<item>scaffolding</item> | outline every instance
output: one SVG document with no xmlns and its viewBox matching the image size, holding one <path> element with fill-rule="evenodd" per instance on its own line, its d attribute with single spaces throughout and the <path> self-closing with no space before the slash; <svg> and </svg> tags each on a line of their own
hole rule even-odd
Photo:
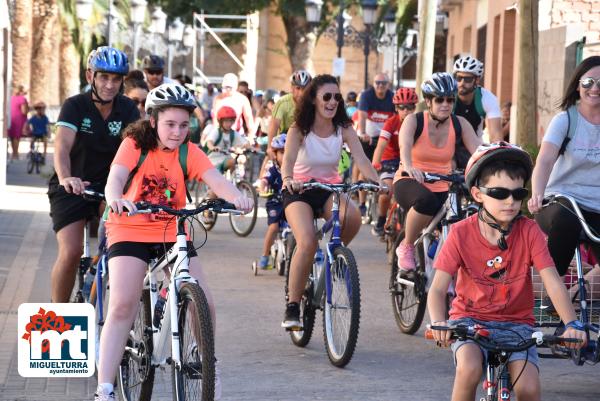
<svg viewBox="0 0 600 401">
<path fill-rule="evenodd" d="M 241 70 L 241 74 L 249 84 L 250 88 L 254 88 L 256 79 L 256 62 L 258 18 L 258 14 L 240 15 L 229 15 L 207 14 L 202 13 L 193 13 L 194 28 L 196 32 L 193 50 L 193 80 L 195 85 L 200 85 L 204 86 L 209 83 L 218 84 L 222 83 L 222 75 L 218 76 L 210 76 L 205 73 L 207 33 L 211 35 L 212 37 L 234 62 L 238 65 Z M 237 34 L 242 34 L 246 36 L 246 53 L 243 58 L 244 62 L 241 61 L 224 41 L 219 37 L 218 33 Z M 206 20 L 218 20 L 245 21 L 244 26 L 239 28 L 221 27 L 211 27 Z"/>
</svg>

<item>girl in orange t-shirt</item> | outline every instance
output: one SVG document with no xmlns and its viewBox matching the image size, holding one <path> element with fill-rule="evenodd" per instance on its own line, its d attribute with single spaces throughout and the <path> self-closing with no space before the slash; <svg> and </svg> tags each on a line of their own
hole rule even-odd
<svg viewBox="0 0 600 401">
<path fill-rule="evenodd" d="M 424 183 L 423 173 L 450 174 L 452 167 L 452 160 L 455 154 L 456 130 L 451 118 L 452 108 L 458 89 L 455 79 L 448 73 L 434 73 L 431 78 L 423 82 L 421 87 L 428 111 L 423 113 L 423 126 L 422 133 L 415 142 L 414 138 L 417 127 L 416 113 L 406 116 L 399 133 L 401 164 L 394 178 L 394 195 L 398 203 L 406 213 L 405 230 L 405 237 L 396 250 L 398 257 L 398 268 L 404 271 L 415 270 L 414 244 L 421 232 L 429 223 L 445 201 L 448 191 L 448 183 L 441 181 L 434 183 Z M 468 150 L 472 153 L 481 142 L 466 119 L 458 117 L 462 132 L 462 140 Z"/>
<path fill-rule="evenodd" d="M 114 213 L 110 213 L 106 224 L 109 249 L 108 253 L 110 274 L 111 298 L 108 307 L 108 314 L 101 336 L 96 400 L 114 400 L 112 387 L 127 339 L 128 334 L 137 312 L 147 265 L 150 259 L 164 253 L 163 238 L 174 241 L 176 237 L 176 224 L 168 224 L 170 217 L 157 214 L 152 218 L 147 215 L 138 215 L 131 217 L 121 215 L 125 210 L 136 211 L 135 202 L 144 201 L 155 204 L 164 204 L 174 208 L 185 208 L 185 182 L 179 160 L 179 147 L 189 135 L 189 119 L 195 107 L 195 99 L 183 86 L 172 84 L 164 84 L 149 92 L 145 106 L 150 120 L 139 121 L 126 129 L 124 139 L 111 166 L 105 191 L 106 201 Z M 212 166 L 206 155 L 197 146 L 189 145 L 187 161 L 189 179 L 204 180 L 217 195 L 234 204 L 239 210 L 251 211 L 253 201 L 244 196 Z M 215 317 L 213 300 L 192 243 L 188 243 L 190 273 L 202 287 L 209 303 L 214 328 Z M 142 151 L 147 152 L 147 156 L 133 177 L 130 187 L 125 188 L 130 173 L 138 163 Z M 215 393 L 216 398 L 220 391 L 220 383 L 217 379 Z"/>
</svg>

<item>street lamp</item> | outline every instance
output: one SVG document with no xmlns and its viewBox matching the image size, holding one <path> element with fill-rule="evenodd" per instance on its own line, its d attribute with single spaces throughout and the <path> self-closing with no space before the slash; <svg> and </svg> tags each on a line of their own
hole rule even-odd
<svg viewBox="0 0 600 401">
<path fill-rule="evenodd" d="M 75 4 L 75 8 L 76 14 L 77 19 L 84 23 L 90 18 L 93 8 L 93 0 L 77 0 Z"/>
<path fill-rule="evenodd" d="M 154 49 L 153 51 L 155 55 L 157 52 L 157 47 L 158 35 L 163 35 L 166 29 L 167 14 L 163 12 L 160 6 L 157 6 L 152 13 L 151 18 L 152 23 L 151 28 L 154 35 Z"/>
<path fill-rule="evenodd" d="M 137 58 L 139 47 L 139 40 L 138 38 L 139 34 L 138 32 L 141 25 L 144 22 L 147 3 L 147 0 L 131 0 L 131 19 L 133 26 L 133 64 L 134 68 L 137 68 Z"/>
<path fill-rule="evenodd" d="M 371 31 L 371 26 L 375 23 L 376 19 L 377 4 L 377 0 L 361 0 L 361 4 L 363 12 L 363 22 L 365 26 L 364 39 L 365 72 L 364 80 L 364 84 L 365 90 L 368 86 L 368 59 L 370 51 Z"/>
<path fill-rule="evenodd" d="M 320 21 L 321 13 L 323 2 L 322 0 L 305 0 L 305 6 L 306 18 L 309 23 L 314 26 L 318 25 Z"/>
<path fill-rule="evenodd" d="M 185 26 L 178 16 L 168 27 L 168 76 L 171 77 L 171 71 L 173 54 L 174 50 L 173 48 L 175 45 L 183 40 L 184 30 Z"/>
</svg>

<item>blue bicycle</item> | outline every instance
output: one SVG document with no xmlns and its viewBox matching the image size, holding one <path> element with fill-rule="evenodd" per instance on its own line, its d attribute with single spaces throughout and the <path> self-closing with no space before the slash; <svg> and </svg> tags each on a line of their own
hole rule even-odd
<svg viewBox="0 0 600 401">
<path fill-rule="evenodd" d="M 333 193 L 332 217 L 316 232 L 318 242 L 331 230 L 331 237 L 326 246 L 326 259 L 320 244 L 317 248 L 313 264 L 300 305 L 300 315 L 303 325 L 303 330 L 289 332 L 294 345 L 305 347 L 311 339 L 317 309 L 323 310 L 323 323 L 325 344 L 330 362 L 337 367 L 342 367 L 349 363 L 352 357 L 357 343 L 360 317 L 360 285 L 357 264 L 351 250 L 342 243 L 339 206 L 342 192 L 348 194 L 361 190 L 380 191 L 379 185 L 367 183 L 343 184 L 328 184 L 312 182 L 303 184 L 303 190 L 319 188 Z M 287 282 L 290 275 L 286 275 L 286 301 L 287 299 Z M 296 251 L 294 246 L 290 256 Z M 315 219 L 315 228 L 318 220 Z"/>
</svg>

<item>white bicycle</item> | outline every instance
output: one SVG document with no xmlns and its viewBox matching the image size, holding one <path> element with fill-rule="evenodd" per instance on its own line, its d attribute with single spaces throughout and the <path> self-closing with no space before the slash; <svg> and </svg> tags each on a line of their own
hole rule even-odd
<svg viewBox="0 0 600 401">
<path fill-rule="evenodd" d="M 207 210 L 217 213 L 231 213 L 242 214 L 233 205 L 220 199 L 206 200 L 195 209 L 172 209 L 161 205 L 137 204 L 138 210 L 128 215 L 164 212 L 177 217 L 177 237 L 176 242 L 163 257 L 150 261 L 146 275 L 139 310 L 129 335 L 117 377 L 119 398 L 128 401 L 151 400 L 156 368 L 171 365 L 173 400 L 182 401 L 186 400 L 213 401 L 215 386 L 215 366 L 213 325 L 206 296 L 198 283 L 189 273 L 189 263 L 186 230 L 186 221 Z M 167 289 L 166 300 L 159 298 L 159 292 L 163 289 Z"/>
</svg>

